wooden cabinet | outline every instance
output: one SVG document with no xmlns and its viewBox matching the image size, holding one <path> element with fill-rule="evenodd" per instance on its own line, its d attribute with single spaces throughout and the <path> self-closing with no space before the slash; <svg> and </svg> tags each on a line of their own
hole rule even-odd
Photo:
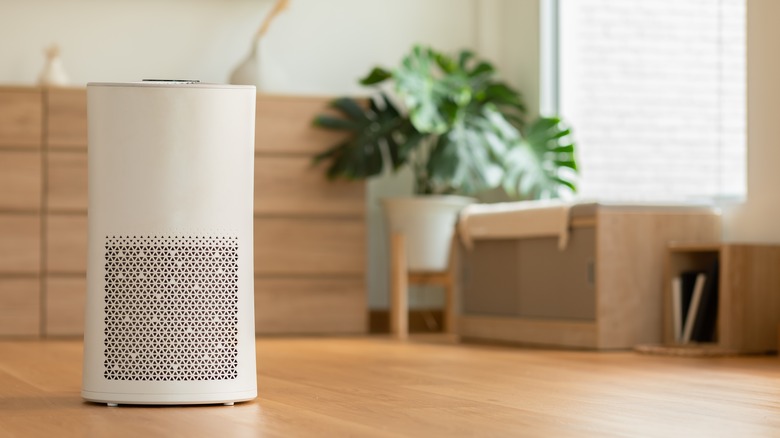
<svg viewBox="0 0 780 438">
<path fill-rule="evenodd" d="M 70 336 L 83 334 L 83 316 L 86 290 L 87 214 L 88 191 L 87 182 L 87 128 L 86 93 L 83 88 L 51 88 L 44 91 L 45 134 L 44 139 L 46 171 L 44 193 L 45 213 L 43 217 L 45 234 L 44 247 L 45 270 L 43 280 L 43 291 L 46 298 L 43 303 L 44 331 L 46 336 Z"/>
<path fill-rule="evenodd" d="M 310 122 L 317 113 L 326 110 L 328 98 L 259 95 L 257 101 L 255 179 L 255 225 L 256 327 L 258 333 L 358 333 L 366 331 L 364 183 L 332 183 L 324 179 L 322 170 L 311 168 L 311 155 L 338 141 L 338 134 L 313 128 Z M 83 307 L 86 290 L 87 174 L 87 132 L 86 91 L 82 88 L 52 88 L 0 87 L 0 284 L 0 335 L 80 335 L 83 330 Z"/>
<path fill-rule="evenodd" d="M 41 333 L 40 308 L 41 299 L 42 235 L 43 178 L 42 113 L 43 92 L 36 88 L 12 87 L 0 87 L 0 335 L 23 336 L 36 336 Z"/>
<path fill-rule="evenodd" d="M 312 168 L 312 155 L 339 141 L 339 134 L 314 128 L 311 122 L 315 115 L 326 110 L 328 99 L 322 98 L 259 95 L 257 101 L 255 175 L 255 318 L 257 333 L 359 333 L 367 330 L 367 308 L 365 284 L 366 233 L 365 220 L 365 185 L 361 183 L 328 182 L 321 169 Z"/>
<path fill-rule="evenodd" d="M 664 343 L 672 347 L 675 343 L 672 312 L 672 279 L 685 270 L 707 271 L 717 259 L 719 267 L 717 315 L 714 344 L 689 345 L 689 348 L 696 348 L 727 352 L 758 353 L 778 350 L 777 328 L 780 321 L 780 246 L 774 245 L 739 244 L 723 244 L 671 243 L 668 249 L 666 265 L 664 304 Z"/>
<path fill-rule="evenodd" d="M 462 295 L 462 315 L 459 319 L 459 333 L 463 338 L 565 347 L 601 349 L 627 349 L 642 343 L 661 343 L 663 324 L 664 258 L 668 242 L 676 240 L 713 241 L 720 237 L 720 216 L 708 209 L 660 208 L 609 205 L 596 207 L 592 212 L 572 217 L 568 243 L 565 250 L 560 250 L 558 237 L 522 237 L 513 239 L 475 240 L 474 250 L 460 252 L 467 273 Z"/>
</svg>

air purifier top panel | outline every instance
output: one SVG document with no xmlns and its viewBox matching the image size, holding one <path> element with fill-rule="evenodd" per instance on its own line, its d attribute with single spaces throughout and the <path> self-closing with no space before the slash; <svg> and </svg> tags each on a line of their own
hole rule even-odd
<svg viewBox="0 0 780 438">
<path fill-rule="evenodd" d="M 190 88 L 213 89 L 250 89 L 254 90 L 256 86 L 250 85 L 237 85 L 210 83 L 204 83 L 197 80 L 179 79 L 145 79 L 138 82 L 115 83 L 113 82 L 91 82 L 86 85 L 89 87 L 138 87 L 161 88 Z"/>
</svg>

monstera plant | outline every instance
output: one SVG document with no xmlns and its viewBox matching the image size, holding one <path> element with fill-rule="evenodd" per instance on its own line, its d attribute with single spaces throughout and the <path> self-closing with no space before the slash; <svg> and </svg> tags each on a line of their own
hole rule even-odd
<svg viewBox="0 0 780 438">
<path fill-rule="evenodd" d="M 385 202 L 393 229 L 409 228 L 408 224 L 395 226 L 393 221 L 421 222 L 411 216 L 442 217 L 439 213 L 426 212 L 432 203 L 451 211 L 447 224 L 422 226 L 419 231 L 404 229 L 410 241 L 430 246 L 429 235 L 436 229 L 446 241 L 451 236 L 456 211 L 472 200 L 451 195 L 475 195 L 490 189 L 501 188 L 512 197 L 519 199 L 553 198 L 576 190 L 575 179 L 577 168 L 571 131 L 557 117 L 541 117 L 527 124 L 525 106 L 519 92 L 497 78 L 495 68 L 488 62 L 477 59 L 471 51 L 465 50 L 452 57 L 428 47 L 415 46 L 395 69 L 376 67 L 360 81 L 361 85 L 376 87 L 376 92 L 368 101 L 345 97 L 334 100 L 331 104 L 337 115 L 320 115 L 313 121 L 318 127 L 346 132 L 345 139 L 315 156 L 315 163 L 325 163 L 328 178 L 363 179 L 408 166 L 413 170 L 415 194 L 427 196 Z M 426 252 L 425 248 L 409 251 L 409 262 L 416 269 L 439 270 L 445 262 L 449 247 L 445 244 L 438 255 L 439 262 L 416 262 L 416 254 Z"/>
<path fill-rule="evenodd" d="M 465 50 L 453 58 L 427 47 L 415 46 L 396 69 L 375 68 L 359 82 L 365 86 L 378 86 L 378 92 L 366 105 L 355 99 L 346 97 L 334 100 L 331 105 L 339 112 L 339 116 L 321 115 L 314 120 L 317 126 L 349 132 L 347 139 L 316 156 L 315 162 L 327 161 L 327 175 L 331 178 L 361 179 L 381 174 L 387 166 L 395 170 L 407 164 L 413 169 L 416 194 L 455 194 L 472 195 L 498 186 L 517 198 L 532 199 L 558 197 L 564 192 L 576 190 L 575 179 L 577 167 L 569 129 L 557 117 L 541 117 L 530 123 L 525 122 L 526 110 L 519 92 L 497 79 L 495 69 L 489 62 L 477 60 L 472 52 Z"/>
</svg>

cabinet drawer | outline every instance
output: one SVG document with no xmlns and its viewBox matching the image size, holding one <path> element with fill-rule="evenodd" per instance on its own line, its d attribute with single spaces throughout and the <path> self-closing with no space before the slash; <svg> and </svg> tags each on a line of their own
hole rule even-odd
<svg viewBox="0 0 780 438">
<path fill-rule="evenodd" d="M 261 214 L 304 214 L 346 216 L 362 216 L 365 209 L 365 186 L 363 182 L 327 181 L 321 169 L 312 168 L 310 157 L 288 157 L 258 156 L 255 161 L 255 212 Z"/>
<path fill-rule="evenodd" d="M 41 224 L 39 215 L 34 214 L 0 214 L 0 274 L 36 274 L 40 272 L 41 259 L 40 250 L 40 228 Z"/>
<path fill-rule="evenodd" d="M 50 211 L 55 212 L 65 211 L 74 212 L 86 212 L 88 201 L 88 192 L 87 154 L 78 152 L 49 152 L 47 185 L 48 207 Z"/>
<path fill-rule="evenodd" d="M 360 220 L 256 218 L 255 223 L 255 274 L 363 274 L 366 253 L 364 223 Z"/>
<path fill-rule="evenodd" d="M 82 335 L 84 323 L 84 312 L 86 293 L 86 276 L 68 277 L 51 277 L 47 277 L 46 319 L 46 334 L 63 336 Z"/>
<path fill-rule="evenodd" d="M 87 243 L 87 215 L 49 215 L 47 223 L 47 245 L 46 252 L 48 273 L 86 273 Z"/>
<path fill-rule="evenodd" d="M 262 334 L 361 333 L 366 332 L 366 317 L 367 313 L 365 285 L 362 277 L 346 278 L 326 278 L 255 279 L 255 312 L 256 332 Z"/>
<path fill-rule="evenodd" d="M 0 146 L 40 148 L 42 140 L 42 96 L 40 90 L 31 90 L 8 88 L 0 88 Z"/>
<path fill-rule="evenodd" d="M 64 148 L 81 148 L 86 149 L 87 145 L 87 98 L 85 89 L 56 89 L 52 88 L 47 91 L 48 106 L 47 133 L 48 146 L 53 149 Z"/>
<path fill-rule="evenodd" d="M 260 94 L 257 99 L 256 114 L 256 151 L 261 153 L 274 152 L 306 154 L 310 156 L 323 150 L 328 146 L 336 144 L 339 140 L 344 138 L 344 134 L 312 126 L 312 122 L 317 115 L 328 111 L 328 103 L 333 99 L 329 98 L 276 96 Z"/>
<path fill-rule="evenodd" d="M 0 278 L 0 335 L 23 336 L 31 336 L 38 335 L 40 331 L 40 280 L 36 278 Z"/>
<path fill-rule="evenodd" d="M 41 156 L 41 151 L 16 151 L 0 150 L 0 210 L 17 210 L 40 211 L 42 191 Z"/>
</svg>

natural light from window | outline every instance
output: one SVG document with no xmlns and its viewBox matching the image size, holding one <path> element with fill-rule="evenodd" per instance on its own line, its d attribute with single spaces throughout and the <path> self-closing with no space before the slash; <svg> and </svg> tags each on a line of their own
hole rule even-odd
<svg viewBox="0 0 780 438">
<path fill-rule="evenodd" d="M 745 0 L 559 0 L 559 110 L 573 127 L 579 148 L 580 174 L 580 198 L 605 200 L 638 201 L 738 200 L 746 196 Z"/>
</svg>

